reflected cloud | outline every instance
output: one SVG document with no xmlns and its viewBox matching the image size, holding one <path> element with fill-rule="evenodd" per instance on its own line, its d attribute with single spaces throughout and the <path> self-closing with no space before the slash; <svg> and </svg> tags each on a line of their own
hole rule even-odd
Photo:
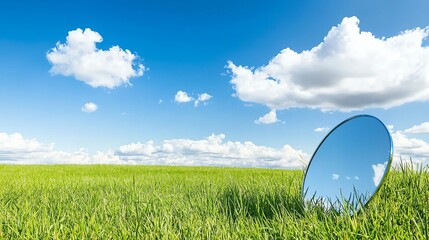
<svg viewBox="0 0 429 240">
<path fill-rule="evenodd" d="M 378 186 L 382 178 L 388 163 L 386 160 L 386 162 L 374 165 L 372 165 L 372 166 L 374 173 L 373 179 L 375 187 L 376 186 Z"/>
<path fill-rule="evenodd" d="M 332 174 L 332 179 L 334 180 L 338 180 L 340 176 L 341 175 L 336 174 Z"/>
<path fill-rule="evenodd" d="M 359 178 L 360 177 L 356 176 L 355 175 L 354 180 L 359 180 Z"/>
</svg>

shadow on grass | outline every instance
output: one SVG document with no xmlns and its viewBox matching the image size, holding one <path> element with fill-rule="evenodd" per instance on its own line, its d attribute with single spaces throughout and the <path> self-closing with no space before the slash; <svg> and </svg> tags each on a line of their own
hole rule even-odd
<svg viewBox="0 0 429 240">
<path fill-rule="evenodd" d="M 276 218 L 280 218 L 285 215 L 285 214 L 295 218 L 301 218 L 304 214 L 304 208 L 300 194 L 293 194 L 285 192 L 268 191 L 257 191 L 254 189 L 244 189 L 237 186 L 228 186 L 220 195 L 221 212 L 234 220 L 241 217 L 249 217 L 270 220 Z"/>
</svg>

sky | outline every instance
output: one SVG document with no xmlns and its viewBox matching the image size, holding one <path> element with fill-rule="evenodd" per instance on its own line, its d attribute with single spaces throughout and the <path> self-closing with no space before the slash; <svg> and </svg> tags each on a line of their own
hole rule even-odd
<svg viewBox="0 0 429 240">
<path fill-rule="evenodd" d="M 429 18 L 427 1 L 273 1 L 269 3 L 260 1 L 67 1 L 0 1 L 0 163 L 84 163 L 202 165 L 253 167 L 302 168 L 329 130 L 348 117 L 359 114 L 371 114 L 383 121 L 390 129 L 394 143 L 396 161 L 401 157 L 423 163 L 429 162 Z"/>
</svg>

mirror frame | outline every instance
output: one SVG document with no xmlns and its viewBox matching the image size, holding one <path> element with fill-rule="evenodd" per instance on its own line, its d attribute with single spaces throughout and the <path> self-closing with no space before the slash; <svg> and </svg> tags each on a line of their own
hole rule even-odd
<svg viewBox="0 0 429 240">
<path fill-rule="evenodd" d="M 357 118 L 366 117 L 372 118 L 379 122 L 384 128 L 388 136 L 390 144 L 390 150 L 387 167 L 384 171 L 383 176 L 380 182 L 376 188 L 371 194 L 367 201 L 359 208 L 355 212 L 360 212 L 362 208 L 366 207 L 367 205 L 379 191 L 385 180 L 391 167 L 393 156 L 393 141 L 390 133 L 388 129 L 382 121 L 376 117 L 368 114 L 360 114 L 348 118 L 343 121 L 337 125 L 331 130 L 329 132 L 322 140 L 317 147 L 312 156 L 307 166 L 306 167 L 304 176 L 301 189 L 301 196 L 304 207 L 305 207 L 307 203 L 305 198 L 305 194 L 304 187 L 306 181 L 308 170 L 310 167 L 312 162 L 318 151 L 325 141 L 337 128 L 350 121 Z M 328 210 L 332 210 L 331 206 Z M 349 214 L 352 215 L 354 214 Z"/>
</svg>

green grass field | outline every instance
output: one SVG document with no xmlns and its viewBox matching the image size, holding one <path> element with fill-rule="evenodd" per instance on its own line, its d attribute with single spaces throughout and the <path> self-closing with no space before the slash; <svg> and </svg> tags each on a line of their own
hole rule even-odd
<svg viewBox="0 0 429 240">
<path fill-rule="evenodd" d="M 11 239 L 157 239 L 424 239 L 428 236 L 429 188 L 429 174 L 423 171 L 412 171 L 405 169 L 395 172 L 390 172 L 387 180 L 378 194 L 364 210 L 354 216 L 342 215 L 332 211 L 326 213 L 321 210 L 305 211 L 301 202 L 300 191 L 303 178 L 303 171 L 256 169 L 189 167 L 109 166 L 30 166 L 0 165 L 0 238 Z"/>
</svg>

